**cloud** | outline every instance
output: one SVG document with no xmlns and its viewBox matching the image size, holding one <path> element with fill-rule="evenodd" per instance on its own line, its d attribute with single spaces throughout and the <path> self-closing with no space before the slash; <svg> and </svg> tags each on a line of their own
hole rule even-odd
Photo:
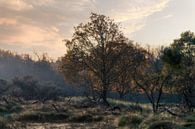
<svg viewBox="0 0 195 129">
<path fill-rule="evenodd" d="M 129 20 L 136 20 L 145 18 L 157 12 L 162 10 L 167 6 L 170 1 L 171 0 L 124 0 L 123 2 L 119 1 L 111 2 L 111 0 L 107 0 L 110 2 L 107 4 L 112 3 L 115 8 L 113 10 L 112 6 L 107 8 L 105 8 L 105 12 L 106 12 L 117 21 L 119 22 L 123 22 Z"/>
<path fill-rule="evenodd" d="M 22 10 L 26 10 L 34 8 L 31 6 L 33 5 L 30 5 L 23 0 L 1 0 L 0 3 L 1 7 L 5 7 L 10 9 L 13 10 L 19 11 Z"/>
<path fill-rule="evenodd" d="M 129 37 L 131 37 L 133 33 L 142 29 L 146 24 L 146 22 L 147 18 L 157 12 L 161 11 L 166 8 L 171 0 L 121 0 L 107 0 L 106 2 L 103 0 L 94 0 L 94 5 L 96 5 L 96 9 L 99 12 L 107 15 L 114 19 L 116 20 L 114 21 L 121 23 L 124 29 L 123 30 L 125 34 Z"/>
<path fill-rule="evenodd" d="M 15 19 L 7 18 L 0 18 L 0 25 L 6 25 L 4 26 L 11 25 L 15 25 L 17 21 Z"/>
<path fill-rule="evenodd" d="M 167 14 L 169 15 L 165 15 L 159 18 L 155 19 L 154 20 L 154 21 L 158 21 L 168 19 L 173 17 L 173 15 L 171 14 Z"/>
<path fill-rule="evenodd" d="M 70 38 L 73 31 L 73 27 L 77 25 L 81 22 L 87 21 L 89 16 L 91 12 L 95 12 L 107 15 L 116 20 L 116 22 L 120 22 L 124 27 L 124 32 L 129 36 L 136 31 L 140 30 L 145 26 L 145 22 L 148 16 L 153 14 L 166 8 L 170 0 L 105 0 L 42 0 L 0 0 L 0 11 L 1 9 L 0 18 L 0 47 L 6 46 L 1 44 L 4 43 L 15 45 L 13 44 L 21 45 L 21 52 L 32 49 L 39 50 L 41 45 L 45 50 L 47 52 L 53 56 L 60 56 L 65 51 L 64 47 L 64 43 L 61 41 L 65 38 Z M 55 50 L 57 52 L 51 52 L 51 50 Z"/>
</svg>

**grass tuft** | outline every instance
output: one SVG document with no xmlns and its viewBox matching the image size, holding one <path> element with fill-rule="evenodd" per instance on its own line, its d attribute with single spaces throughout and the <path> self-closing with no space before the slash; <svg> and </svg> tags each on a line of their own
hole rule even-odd
<svg viewBox="0 0 195 129">
<path fill-rule="evenodd" d="M 66 113 L 59 113 L 47 112 L 49 113 L 45 112 L 30 112 L 28 113 L 20 114 L 17 118 L 16 116 L 16 120 L 21 121 L 38 122 L 36 123 L 47 122 L 53 122 L 64 121 L 68 119 L 69 117 L 70 116 Z"/>
<path fill-rule="evenodd" d="M 147 129 L 178 129 L 178 126 L 172 122 L 168 121 L 167 121 L 161 120 L 163 121 L 157 121 L 153 122 L 149 125 Z"/>
<path fill-rule="evenodd" d="M 139 125 L 143 120 L 144 119 L 140 116 L 134 115 L 128 116 L 124 116 L 124 115 L 120 117 L 118 122 L 118 126 L 121 127 L 127 126 L 134 127 L 138 127 Z"/>
</svg>

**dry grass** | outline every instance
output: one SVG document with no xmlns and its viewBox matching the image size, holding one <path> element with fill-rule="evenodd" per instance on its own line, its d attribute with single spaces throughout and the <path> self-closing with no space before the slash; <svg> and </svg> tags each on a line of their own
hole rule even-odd
<svg viewBox="0 0 195 129">
<path fill-rule="evenodd" d="M 83 98 L 79 97 L 73 97 L 70 102 L 68 98 L 57 101 L 48 101 L 45 103 L 34 103 L 33 101 L 29 101 L 22 104 L 13 104 L 12 105 L 1 104 L 0 109 L 0 114 L 4 117 L 0 123 L 2 126 L 7 125 L 5 120 L 9 119 L 12 121 L 11 125 L 18 129 L 80 129 L 113 129 L 117 128 L 132 129 L 149 129 L 168 128 L 172 129 L 176 128 L 181 129 L 193 129 L 195 124 L 195 115 L 190 114 L 183 118 L 174 117 L 167 113 L 163 113 L 156 115 L 152 115 L 151 107 L 147 104 L 139 104 L 122 101 L 117 100 L 109 99 L 111 106 L 117 106 L 121 107 L 122 111 L 115 110 L 111 110 L 112 108 L 99 105 L 95 104 L 87 105 L 87 101 Z"/>
</svg>

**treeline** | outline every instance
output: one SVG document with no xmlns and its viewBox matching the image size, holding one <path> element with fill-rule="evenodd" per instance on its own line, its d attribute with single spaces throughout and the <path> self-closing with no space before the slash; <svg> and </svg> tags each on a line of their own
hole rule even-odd
<svg viewBox="0 0 195 129">
<path fill-rule="evenodd" d="M 35 61 L 30 55 L 27 54 L 21 55 L 10 52 L 11 51 L 0 50 L 0 78 L 3 79 L 8 80 L 15 77 L 30 76 L 32 76 L 37 79 L 41 81 L 51 81 L 59 85 L 63 85 L 64 84 L 63 77 L 58 71 L 57 68 L 57 63 L 50 60 L 48 56 L 46 54 L 40 55 L 36 54 L 37 58 Z"/>
<path fill-rule="evenodd" d="M 24 100 L 38 100 L 42 102 L 44 102 L 47 100 L 54 100 L 61 96 L 64 96 L 65 94 L 66 93 L 62 91 L 62 87 L 60 87 L 53 83 L 49 82 L 41 82 L 35 79 L 31 76 L 27 76 L 23 77 L 16 77 L 13 79 L 9 81 L 4 80 L 0 80 L 0 90 L 1 100 L 6 101 L 4 102 L 9 103 L 10 100 L 14 100 L 22 102 Z"/>
<path fill-rule="evenodd" d="M 33 59 L 30 55 L 26 54 L 22 55 L 1 49 L 0 52 L 0 96 L 10 96 L 18 98 L 23 98 L 28 100 L 31 99 L 38 99 L 42 101 L 45 100 L 55 98 L 56 98 L 56 96 L 64 95 L 62 96 L 69 95 L 73 95 L 75 94 L 75 90 L 66 83 L 62 74 L 59 72 L 58 67 L 58 62 L 55 62 L 51 60 L 50 59 L 46 54 L 40 55 L 36 54 L 37 59 Z"/>
<path fill-rule="evenodd" d="M 163 92 L 164 93 L 172 93 L 182 95 L 182 104 L 190 111 L 195 105 L 194 101 L 195 95 L 195 51 L 194 47 L 195 43 L 195 37 L 194 33 L 189 31 L 182 33 L 180 38 L 173 41 L 173 42 L 170 46 L 164 47 L 158 49 L 144 48 L 136 44 L 124 36 L 124 35 L 120 30 L 118 25 L 113 20 L 106 16 L 92 13 L 89 22 L 80 24 L 76 27 L 71 40 L 66 40 L 67 53 L 61 59 L 61 70 L 64 74 L 66 80 L 77 86 L 87 88 L 86 96 L 94 101 L 102 102 L 107 105 L 109 105 L 107 98 L 109 92 L 117 92 L 120 94 L 121 98 L 130 91 L 135 92 L 144 93 L 147 97 L 152 106 L 154 113 L 158 112 Z"/>
</svg>

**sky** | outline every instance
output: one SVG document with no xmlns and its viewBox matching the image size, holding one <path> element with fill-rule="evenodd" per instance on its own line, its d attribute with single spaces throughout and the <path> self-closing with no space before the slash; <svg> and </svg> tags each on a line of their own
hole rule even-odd
<svg viewBox="0 0 195 129">
<path fill-rule="evenodd" d="M 32 54 L 36 51 L 38 54 L 47 53 L 51 58 L 56 59 L 65 54 L 66 49 L 63 40 L 72 38 L 73 28 L 82 22 L 84 23 L 88 21 L 91 12 L 106 15 L 113 19 L 120 24 L 125 35 L 130 39 L 144 46 L 149 44 L 153 47 L 158 47 L 164 45 L 169 45 L 175 39 L 179 37 L 180 33 L 189 30 L 195 32 L 195 0 L 0 0 L 0 48 L 13 51 L 22 54 L 27 53 Z"/>
</svg>

